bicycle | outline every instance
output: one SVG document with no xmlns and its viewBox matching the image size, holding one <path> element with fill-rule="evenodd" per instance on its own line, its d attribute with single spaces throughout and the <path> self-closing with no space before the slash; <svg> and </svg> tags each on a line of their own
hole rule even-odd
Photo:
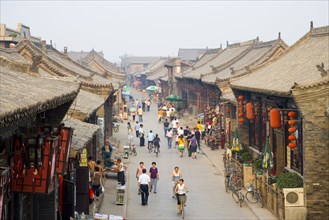
<svg viewBox="0 0 329 220">
<path fill-rule="evenodd" d="M 129 147 L 131 147 L 130 150 L 131 148 L 130 155 L 138 156 L 137 155 L 137 153 L 135 145 L 134 144 Z"/>
<path fill-rule="evenodd" d="M 262 196 L 258 189 L 252 184 L 251 183 L 247 190 L 247 194 L 246 192 L 245 196 L 248 202 L 253 203 L 258 203 L 261 208 L 263 208 L 264 205 Z"/>
<path fill-rule="evenodd" d="M 240 203 L 240 207 L 242 207 L 242 203 L 244 202 L 244 196 L 242 192 L 241 193 L 241 188 L 242 180 L 238 175 L 234 174 L 233 175 L 231 179 L 231 184 L 230 182 L 232 189 L 232 196 L 236 203 Z"/>
<path fill-rule="evenodd" d="M 148 143 L 148 147 L 149 153 L 151 153 L 154 146 L 153 147 L 153 142 L 152 141 Z"/>
<path fill-rule="evenodd" d="M 186 201 L 186 197 L 187 198 L 185 194 L 183 195 L 178 195 L 180 203 L 179 211 L 179 215 L 180 213 L 183 220 L 185 216 L 185 211 L 184 209 Z"/>
<path fill-rule="evenodd" d="M 159 147 L 154 147 L 154 152 L 156 155 L 156 157 L 158 157 L 159 151 Z"/>
<path fill-rule="evenodd" d="M 119 131 L 119 128 L 120 124 L 116 123 L 112 123 L 113 127 L 113 131 L 116 133 L 120 132 Z"/>
</svg>

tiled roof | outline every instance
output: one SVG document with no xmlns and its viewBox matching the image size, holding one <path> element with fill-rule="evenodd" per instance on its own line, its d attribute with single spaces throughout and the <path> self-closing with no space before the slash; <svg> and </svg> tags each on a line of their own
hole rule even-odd
<svg viewBox="0 0 329 220">
<path fill-rule="evenodd" d="M 194 72 L 196 70 L 207 64 L 208 62 L 216 57 L 221 50 L 219 49 L 212 49 L 214 50 L 209 50 L 203 54 L 203 55 L 193 66 L 189 68 L 184 71 L 183 72 L 183 77 L 189 77 L 190 73 L 192 75 Z"/>
<path fill-rule="evenodd" d="M 133 57 L 129 57 L 125 58 L 125 63 L 128 64 L 150 64 L 155 62 L 159 60 L 160 59 L 162 58 L 160 57 L 145 57 L 131 56 Z"/>
<path fill-rule="evenodd" d="M 70 111 L 85 113 L 87 118 L 96 111 L 103 105 L 105 101 L 104 98 L 98 95 L 88 92 L 85 91 L 81 89 L 76 99 L 71 106 Z"/>
<path fill-rule="evenodd" d="M 219 69 L 215 71 L 210 72 L 203 76 L 201 80 L 206 83 L 215 83 L 216 79 L 223 80 L 228 79 L 232 77 L 235 77 L 239 74 L 231 74 L 243 69 L 245 72 L 245 68 L 250 66 L 253 64 L 259 63 L 260 59 L 265 60 L 269 60 L 271 56 L 270 52 L 274 51 L 278 48 L 287 48 L 287 45 L 280 39 L 266 42 L 255 42 L 247 52 L 244 56 L 227 66 Z"/>
<path fill-rule="evenodd" d="M 179 56 L 182 60 L 197 61 L 207 50 L 206 48 L 200 49 L 184 49 L 180 48 L 178 51 L 178 58 Z"/>
<path fill-rule="evenodd" d="M 16 49 L 2 48 L 0 48 L 0 56 L 2 56 L 8 58 L 10 60 L 22 63 L 23 64 L 30 64 L 33 62 L 29 61 L 20 55 L 18 54 Z"/>
<path fill-rule="evenodd" d="M 71 147 L 70 156 L 72 158 L 74 158 L 78 152 L 84 148 L 92 139 L 94 135 L 100 128 L 98 125 L 88 123 L 75 119 L 69 117 L 71 116 L 66 117 L 70 119 L 64 119 L 63 122 L 64 123 L 66 127 L 70 127 L 74 129 L 72 139 L 72 143 Z"/>
<path fill-rule="evenodd" d="M 68 51 L 68 56 L 73 60 L 77 62 L 81 61 L 86 57 L 88 56 L 90 52 L 86 52 L 82 51 L 80 52 L 70 51 L 69 53 Z M 96 52 L 99 56 L 103 57 L 104 55 L 102 51 L 100 52 Z"/>
<path fill-rule="evenodd" d="M 292 46 L 284 52 L 284 54 L 277 59 L 253 71 L 249 74 L 231 81 L 231 87 L 235 89 L 253 91 L 273 95 L 278 95 L 287 96 L 291 94 L 291 89 L 295 83 L 300 84 L 306 84 L 321 80 L 321 74 L 316 65 L 324 64 L 325 69 L 328 69 L 329 63 L 329 26 L 320 28 L 314 28 Z"/>
<path fill-rule="evenodd" d="M 23 120 L 43 111 L 54 108 L 72 100 L 77 96 L 80 88 L 80 84 L 53 78 L 34 77 L 25 73 L 21 73 L 7 67 L 1 66 L 0 71 L 0 86 L 1 90 L 0 95 L 0 128 L 6 124 L 11 123 L 17 120 Z"/>
<path fill-rule="evenodd" d="M 250 44 L 236 44 L 232 46 L 229 46 L 212 59 L 210 60 L 204 65 L 187 74 L 184 75 L 184 77 L 189 78 L 196 79 L 200 79 L 202 74 L 206 74 L 212 72 L 214 68 L 219 68 L 223 65 L 224 65 L 233 60 L 240 56 L 247 51 L 251 47 L 252 43 Z"/>
</svg>

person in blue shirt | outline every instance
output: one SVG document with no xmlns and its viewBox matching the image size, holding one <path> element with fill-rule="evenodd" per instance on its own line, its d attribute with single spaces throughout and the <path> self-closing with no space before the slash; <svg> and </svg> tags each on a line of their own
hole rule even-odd
<svg viewBox="0 0 329 220">
<path fill-rule="evenodd" d="M 108 140 L 104 143 L 106 144 L 102 147 L 102 151 L 104 162 L 105 167 L 110 167 L 114 164 L 113 163 L 111 160 L 111 154 L 113 150 L 113 147 L 111 146 L 109 141 Z"/>
</svg>

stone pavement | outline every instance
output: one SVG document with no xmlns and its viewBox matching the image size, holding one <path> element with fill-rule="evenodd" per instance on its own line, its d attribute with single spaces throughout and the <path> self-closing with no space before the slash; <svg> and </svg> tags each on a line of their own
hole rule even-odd
<svg viewBox="0 0 329 220">
<path fill-rule="evenodd" d="M 211 148 L 205 145 L 206 144 L 202 141 L 201 145 L 202 145 L 201 149 L 202 153 L 206 155 L 209 160 L 210 160 L 214 167 L 216 167 L 218 171 L 223 177 L 223 182 L 224 180 L 224 170 L 225 170 L 222 157 L 223 157 L 224 150 L 223 149 L 211 150 Z M 271 213 L 268 209 L 259 207 L 259 205 L 250 203 L 246 200 L 243 205 L 245 205 L 243 207 L 249 208 L 255 216 L 259 219 L 277 219 L 277 217 Z M 191 117 L 183 117 L 179 119 L 180 123 L 183 127 L 188 126 L 191 127 L 189 128 L 195 127 L 197 120 L 195 116 L 195 118 L 190 116 Z M 242 191 L 245 195 L 246 191 L 243 187 Z"/>
</svg>

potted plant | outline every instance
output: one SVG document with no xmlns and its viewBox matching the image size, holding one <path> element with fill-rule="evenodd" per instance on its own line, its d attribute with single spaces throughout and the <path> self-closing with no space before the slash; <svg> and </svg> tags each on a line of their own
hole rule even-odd
<svg viewBox="0 0 329 220">
<path fill-rule="evenodd" d="M 259 176 L 260 175 L 263 173 L 262 168 L 262 159 L 258 159 L 254 161 L 253 164 L 254 168 Z"/>
<path fill-rule="evenodd" d="M 288 172 L 280 175 L 277 180 L 277 186 L 282 189 L 283 188 L 299 188 L 303 187 L 303 181 L 302 177 L 297 174 L 297 173 Z"/>
<path fill-rule="evenodd" d="M 241 159 L 245 165 L 246 166 L 250 166 L 250 162 L 252 161 L 252 154 L 250 152 L 246 152 L 241 155 Z"/>
</svg>

